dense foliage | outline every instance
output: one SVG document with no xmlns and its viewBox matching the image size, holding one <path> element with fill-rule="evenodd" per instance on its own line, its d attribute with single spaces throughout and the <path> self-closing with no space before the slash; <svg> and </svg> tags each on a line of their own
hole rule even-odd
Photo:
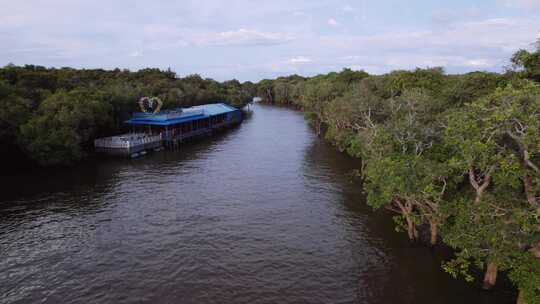
<svg viewBox="0 0 540 304">
<path fill-rule="evenodd" d="M 382 76 L 371 76 L 366 73 L 349 70 L 308 78 L 293 76 L 261 81 L 257 86 L 257 94 L 267 103 L 292 105 L 304 110 L 306 117 L 318 133 L 336 145 L 339 149 L 363 160 L 361 171 L 369 205 L 376 209 L 382 208 L 395 212 L 397 228 L 403 228 L 411 240 L 418 241 L 423 227 L 430 232 L 427 239 L 432 246 L 442 241 L 456 250 L 455 258 L 443 264 L 443 268 L 453 276 L 473 280 L 472 267 L 484 269 L 483 287 L 488 289 L 495 285 L 498 272 L 505 271 L 519 290 L 519 303 L 540 303 L 540 83 L 540 46 L 536 52 L 520 50 L 513 57 L 514 69 L 503 74 L 476 72 L 463 75 L 448 75 L 440 68 L 419 69 L 412 71 L 396 71 Z"/>
<path fill-rule="evenodd" d="M 255 85 L 249 82 L 243 83 L 233 80 L 221 83 L 195 75 L 179 78 L 171 70 L 146 69 L 135 72 L 124 70 L 80 70 L 68 68 L 56 69 L 29 65 L 22 67 L 10 65 L 0 69 L 0 156 L 3 168 L 24 164 L 56 165 L 72 163 L 84 157 L 94 138 L 118 133 L 124 128 L 122 122 L 133 112 L 138 110 L 137 100 L 143 96 L 158 96 L 164 101 L 163 108 L 181 107 L 224 101 L 234 106 L 241 107 L 251 101 L 254 95 Z"/>
</svg>

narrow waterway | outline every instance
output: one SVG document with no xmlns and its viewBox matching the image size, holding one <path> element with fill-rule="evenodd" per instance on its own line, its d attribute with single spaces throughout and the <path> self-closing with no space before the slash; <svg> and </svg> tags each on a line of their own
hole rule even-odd
<svg viewBox="0 0 540 304">
<path fill-rule="evenodd" d="M 256 104 L 251 116 L 240 126 L 215 137 L 187 145 L 180 152 L 162 152 L 134 160 L 104 160 L 82 164 L 76 168 L 47 172 L 22 173 L 15 176 L 2 177 L 0 199 L 0 303 L 416 303 L 505 303 L 510 300 L 499 293 L 484 293 L 475 286 L 454 280 L 442 272 L 439 259 L 423 246 L 410 246 L 404 235 L 394 232 L 391 218 L 386 214 L 373 212 L 365 204 L 360 183 L 350 181 L 349 172 L 359 166 L 359 162 L 344 155 L 316 137 L 306 124 L 301 113 L 286 109 Z"/>
</svg>

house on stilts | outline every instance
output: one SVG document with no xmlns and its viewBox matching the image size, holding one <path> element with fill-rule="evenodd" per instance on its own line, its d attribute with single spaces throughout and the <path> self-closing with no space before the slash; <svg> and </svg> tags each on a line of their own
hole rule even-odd
<svg viewBox="0 0 540 304">
<path fill-rule="evenodd" d="M 132 133 L 103 138 L 99 138 L 94 141 L 96 152 L 132 157 L 136 157 L 144 154 L 149 151 L 157 151 L 165 148 L 174 149 L 178 149 L 181 143 L 189 139 L 212 134 L 216 131 L 224 129 L 232 126 L 241 123 L 243 118 L 240 110 L 223 103 L 218 103 L 195 106 L 188 108 L 178 108 L 169 110 L 157 111 L 150 113 L 146 112 L 134 113 L 131 118 L 124 123 L 132 126 Z"/>
</svg>

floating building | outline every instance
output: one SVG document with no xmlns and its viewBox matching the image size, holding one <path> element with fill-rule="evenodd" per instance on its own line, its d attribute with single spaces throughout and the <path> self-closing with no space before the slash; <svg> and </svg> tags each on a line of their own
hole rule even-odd
<svg viewBox="0 0 540 304">
<path fill-rule="evenodd" d="M 133 133 L 131 133 L 110 137 L 95 139 L 94 145 L 97 152 L 107 153 L 113 155 L 123 155 L 131 157 L 136 157 L 151 150 L 159 150 L 165 147 L 175 149 L 185 140 L 201 136 L 208 135 L 216 131 L 238 124 L 242 121 L 242 112 L 238 109 L 223 103 L 216 103 L 197 106 L 186 108 L 180 108 L 169 110 L 164 110 L 157 113 L 150 113 L 142 112 L 133 114 L 132 118 L 125 122 L 132 126 Z"/>
</svg>

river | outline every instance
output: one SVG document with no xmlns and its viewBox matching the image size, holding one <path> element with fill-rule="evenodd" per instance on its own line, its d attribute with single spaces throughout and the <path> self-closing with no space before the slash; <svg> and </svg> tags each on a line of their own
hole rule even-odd
<svg viewBox="0 0 540 304">
<path fill-rule="evenodd" d="M 366 204 L 359 181 L 351 181 L 349 173 L 360 164 L 316 137 L 308 127 L 301 113 L 289 109 L 255 104 L 251 116 L 240 126 L 212 138 L 185 145 L 181 151 L 155 153 L 136 160 L 112 159 L 89 161 L 74 168 L 42 172 L 27 172 L 1 178 L 0 212 L 0 303 L 397 303 L 506 303 L 509 299 L 499 294 L 480 291 L 477 286 L 454 280 L 441 270 L 439 257 L 424 246 L 411 246 L 403 233 L 396 233 L 390 216 L 383 212 L 373 212 Z"/>
</svg>

